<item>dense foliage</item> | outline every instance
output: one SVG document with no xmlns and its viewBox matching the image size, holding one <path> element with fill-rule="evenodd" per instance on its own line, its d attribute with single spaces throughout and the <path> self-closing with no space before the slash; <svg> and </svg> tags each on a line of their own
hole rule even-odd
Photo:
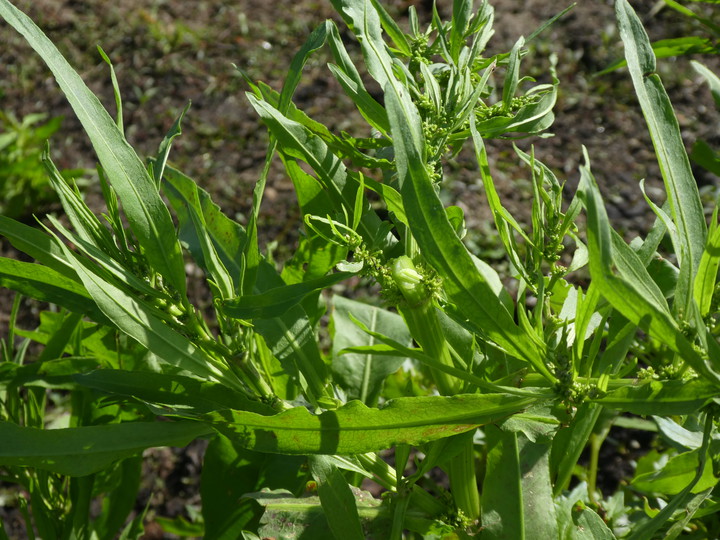
<svg viewBox="0 0 720 540">
<path fill-rule="evenodd" d="M 717 275 L 720 262 L 720 231 L 714 206 L 709 226 L 673 111 L 655 68 L 654 50 L 628 1 L 617 0 L 616 13 L 630 75 L 658 156 L 668 200 L 662 207 L 645 197 L 658 218 L 647 236 L 627 244 L 610 224 L 586 154 L 578 192 L 565 202 L 565 184 L 531 152 L 515 151 L 528 168 L 534 197 L 527 226 L 505 208 L 495 189 L 484 141 L 491 138 L 536 136 L 551 126 L 559 81 L 551 69 L 544 84 L 521 75 L 528 36 L 503 55 L 483 56 L 493 28 L 493 9 L 486 1 L 475 11 L 472 0 L 454 0 L 450 22 L 436 16 L 424 30 L 411 9 L 408 32 L 400 28 L 377 0 L 331 0 L 361 48 L 364 66 L 354 64 L 334 21 L 321 23 L 296 55 L 281 92 L 248 78 L 249 100 L 271 134 L 266 165 L 253 194 L 253 208 L 245 227 L 222 213 L 200 185 L 167 163 L 186 108 L 152 157 L 144 164 L 124 138 L 122 113 L 114 120 L 44 34 L 7 0 L 0 0 L 0 13 L 44 59 L 84 127 L 97 153 L 106 210 L 97 216 L 44 153 L 42 160 L 67 219 L 48 216 L 39 229 L 0 215 L 0 234 L 36 263 L 0 257 L 0 285 L 54 305 L 32 332 L 15 327 L 16 301 L 0 361 L 0 479 L 21 486 L 20 505 L 32 537 L 139 538 L 144 515 L 132 513 L 140 480 L 143 449 L 209 439 L 202 475 L 202 515 L 193 523 L 164 523 L 169 531 L 212 538 L 634 538 L 717 537 L 717 399 L 720 394 Z M 466 145 L 472 146 L 499 239 L 510 263 L 511 276 L 503 276 L 466 248 L 464 210 L 443 204 L 443 165 Z M 333 54 L 329 69 L 368 124 L 366 133 L 335 134 L 292 104 L 307 58 L 324 46 Z M 279 158 L 295 188 L 305 230 L 291 258 L 279 265 L 259 249 L 258 220 L 268 170 Z M 639 461 L 630 483 L 607 497 L 597 487 L 599 450 L 612 424 L 658 432 L 660 442 Z M 203 269 L 213 300 L 211 314 L 197 308 L 187 290 L 193 264 Z M 338 284 L 358 280 L 378 297 L 364 302 L 339 294 Z M 697 66 L 715 92 L 720 81 L 709 69 Z"/>
</svg>

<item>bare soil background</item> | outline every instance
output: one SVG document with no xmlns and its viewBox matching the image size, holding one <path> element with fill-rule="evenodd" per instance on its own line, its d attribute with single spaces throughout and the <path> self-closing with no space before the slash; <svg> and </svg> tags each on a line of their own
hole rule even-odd
<svg viewBox="0 0 720 540">
<path fill-rule="evenodd" d="M 326 18 L 334 18 L 344 28 L 327 0 L 269 1 L 256 0 L 14 0 L 15 4 L 37 22 L 111 111 L 116 114 L 108 69 L 95 49 L 99 43 L 113 61 L 124 100 L 125 135 L 141 156 L 151 156 L 188 100 L 193 103 L 170 157 L 173 164 L 198 181 L 227 214 L 243 223 L 251 205 L 252 189 L 264 162 L 267 134 L 243 95 L 247 88 L 236 66 L 279 90 L 291 59 L 313 28 Z M 660 204 L 663 200 L 660 174 L 629 77 L 625 69 L 599 78 L 594 75 L 623 54 L 611 0 L 580 0 L 573 10 L 530 44 L 531 53 L 523 62 L 522 72 L 548 83 L 549 56 L 556 53 L 560 89 L 552 138 L 519 141 L 524 150 L 534 143 L 536 155 L 567 182 L 568 197 L 574 192 L 584 144 L 615 224 L 629 237 L 647 230 L 653 221 L 637 182 L 646 177 L 648 193 Z M 92 148 L 47 68 L 15 32 L 0 23 L 0 108 L 20 116 L 41 112 L 65 117 L 62 129 L 51 141 L 51 153 L 59 168 L 95 167 Z M 186 451 L 156 450 L 149 453 L 148 478 L 137 506 L 139 510 L 152 498 L 149 517 L 188 515 L 188 506 L 199 504 L 198 488 L 202 443 Z M 660 60 L 658 69 L 674 104 L 687 148 L 699 137 L 720 149 L 720 119 L 706 87 L 685 58 Z M 362 121 L 325 66 L 330 57 L 324 52 L 310 59 L 295 102 L 311 116 L 336 130 L 364 136 Z M 447 201 L 465 208 L 472 249 L 491 260 L 499 257 L 472 152 L 462 152 L 447 171 Z M 269 180 L 259 224 L 264 246 L 277 241 L 279 256 L 292 250 L 300 225 L 292 185 L 278 165 Z M 526 36 L 568 4 L 550 0 L 493 0 L 496 33 L 490 43 L 488 54 L 508 51 L 520 35 Z M 531 194 L 528 171 L 520 166 L 509 141 L 490 141 L 491 165 L 501 198 L 520 221 L 529 216 Z M 654 0 L 633 1 L 653 40 L 695 34 L 700 30 L 671 9 L 653 10 Z M 426 22 L 433 3 L 426 1 L 394 0 L 385 2 L 390 12 L 403 19 L 412 3 Z M 719 179 L 698 168 L 695 176 L 709 197 Z M 0 337 L 13 299 L 5 292 L 0 295 Z M 101 212 L 98 182 L 93 181 L 86 191 Z M 360 57 L 357 45 L 346 30 L 342 33 L 350 52 Z M 438 0 L 440 15 L 450 16 L 451 0 Z M 0 508 L 0 520 L 16 520 L 18 514 Z M 0 239 L 0 253 L 9 257 L 18 255 Z M 150 524 L 147 538 L 163 538 L 163 532 Z M 41 307 L 31 302 L 26 305 L 28 321 Z M 718 73 L 717 59 L 701 59 Z"/>
</svg>

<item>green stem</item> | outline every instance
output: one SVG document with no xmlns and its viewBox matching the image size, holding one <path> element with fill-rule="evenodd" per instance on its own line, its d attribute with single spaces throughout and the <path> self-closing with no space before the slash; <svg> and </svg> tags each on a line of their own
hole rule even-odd
<svg viewBox="0 0 720 540">
<path fill-rule="evenodd" d="M 443 333 L 432 297 L 424 284 L 423 279 L 408 256 L 401 256 L 393 263 L 392 276 L 406 301 L 398 308 L 404 318 L 413 337 L 427 355 L 446 366 L 454 366 L 449 347 Z M 457 506 L 467 518 L 476 519 L 480 513 L 480 500 L 475 472 L 475 462 L 473 439 L 468 438 L 460 453 L 451 463 L 449 473 L 452 493 Z M 461 389 L 462 381 L 442 371 L 430 369 L 441 395 L 456 395 Z"/>
<path fill-rule="evenodd" d="M 403 316 L 413 337 L 427 355 L 445 365 L 455 367 L 436 312 L 432 298 L 422 281 L 422 277 L 417 271 L 409 257 L 403 256 L 395 260 L 392 270 L 393 279 L 400 290 L 405 300 L 404 305 L 397 306 Z M 441 395 L 454 395 L 460 390 L 460 380 L 446 373 L 430 369 Z"/>
</svg>

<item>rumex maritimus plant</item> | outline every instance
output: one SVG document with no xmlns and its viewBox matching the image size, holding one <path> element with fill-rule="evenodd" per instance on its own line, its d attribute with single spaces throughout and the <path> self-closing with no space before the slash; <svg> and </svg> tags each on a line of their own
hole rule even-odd
<svg viewBox="0 0 720 540">
<path fill-rule="evenodd" d="M 245 227 L 226 217 L 195 182 L 167 164 L 170 146 L 179 133 L 184 111 L 147 165 L 124 140 L 121 115 L 114 121 L 42 33 L 6 0 L 1 0 L 0 13 L 44 58 L 86 129 L 100 161 L 106 213 L 98 218 L 45 160 L 71 227 L 50 216 L 44 232 L 1 217 L 1 234 L 38 263 L 0 259 L 1 284 L 64 309 L 45 313 L 36 331 L 11 330 L 44 346 L 34 362 L 10 335 L 3 350 L 0 460 L 7 479 L 21 485 L 28 523 L 43 537 L 140 535 L 142 515 L 128 521 L 139 480 L 142 448 L 184 444 L 198 437 L 210 438 L 203 474 L 203 523 L 194 530 L 208 537 L 400 538 L 404 537 L 593 538 L 677 536 L 688 526 L 711 534 L 716 479 L 713 472 L 718 349 L 716 335 L 717 215 L 708 228 L 671 108 L 657 75 L 647 37 L 628 3 L 619 1 L 617 12 L 630 72 L 661 164 L 668 200 L 664 208 L 651 203 L 659 218 L 648 237 L 629 246 L 611 229 L 587 158 L 578 195 L 564 206 L 562 181 L 532 153 L 516 152 L 530 170 L 534 196 L 530 227 L 524 227 L 506 210 L 495 189 L 484 143 L 487 138 L 535 135 L 550 127 L 557 83 L 539 84 L 520 76 L 525 39 L 504 55 L 482 56 L 492 33 L 493 12 L 489 4 L 455 0 L 449 23 L 436 16 L 424 31 L 411 10 L 409 33 L 402 30 L 377 1 L 339 0 L 332 2 L 358 41 L 368 74 L 382 89 L 382 103 L 372 96 L 332 22 L 320 24 L 297 54 L 281 92 L 251 80 L 248 98 L 271 134 L 266 168 L 255 189 L 252 212 Z M 442 205 L 443 161 L 467 143 L 472 144 L 495 225 L 519 285 L 513 299 L 495 271 L 465 248 L 463 210 Z M 620 413 L 655 417 L 655 428 L 669 437 L 683 432 L 681 445 L 639 469 L 629 489 L 604 500 L 596 488 L 598 447 Z M 334 58 L 329 68 L 369 125 L 367 134 L 337 136 L 296 108 L 291 99 L 309 55 L 326 45 Z M 258 248 L 259 213 L 270 161 L 279 157 L 295 187 L 305 227 L 298 249 L 279 271 Z M 218 324 L 212 328 L 187 295 L 185 254 L 205 271 Z M 379 284 L 387 309 L 320 292 L 359 274 Z M 48 389 L 70 391 L 68 426 L 47 430 Z M 328 304 L 334 332 L 331 352 L 320 347 L 316 332 Z M 569 490 L 582 451 L 589 446 L 591 458 L 582 483 Z M 586 289 L 572 283 L 571 273 L 588 265 L 591 279 Z M 675 259 L 659 259 L 656 254 L 664 234 L 669 234 Z M 386 490 L 382 499 L 360 489 L 365 478 Z M 92 499 L 107 493 L 101 515 L 90 512 Z M 367 195 L 372 191 L 389 215 L 383 221 Z M 430 470 L 445 470 L 450 485 L 431 480 Z M 581 236 L 575 219 L 585 210 L 588 230 Z M 394 466 L 377 454 L 393 447 Z"/>
</svg>

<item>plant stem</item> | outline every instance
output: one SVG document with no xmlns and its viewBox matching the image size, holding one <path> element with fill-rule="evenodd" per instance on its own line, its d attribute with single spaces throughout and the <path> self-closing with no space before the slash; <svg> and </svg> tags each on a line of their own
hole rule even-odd
<svg viewBox="0 0 720 540">
<path fill-rule="evenodd" d="M 413 337 L 427 355 L 447 366 L 454 366 L 448 345 L 443 333 L 435 308 L 432 297 L 423 282 L 423 278 L 418 272 L 410 258 L 404 255 L 395 260 L 392 269 L 393 278 L 406 301 L 398 308 L 404 318 Z M 480 500 L 475 472 L 475 460 L 473 440 L 468 438 L 459 455 L 451 461 L 449 473 L 451 488 L 456 505 L 468 519 L 476 519 L 480 513 Z M 457 378 L 438 370 L 430 370 L 441 395 L 455 395 L 461 388 L 461 383 Z"/>
</svg>

